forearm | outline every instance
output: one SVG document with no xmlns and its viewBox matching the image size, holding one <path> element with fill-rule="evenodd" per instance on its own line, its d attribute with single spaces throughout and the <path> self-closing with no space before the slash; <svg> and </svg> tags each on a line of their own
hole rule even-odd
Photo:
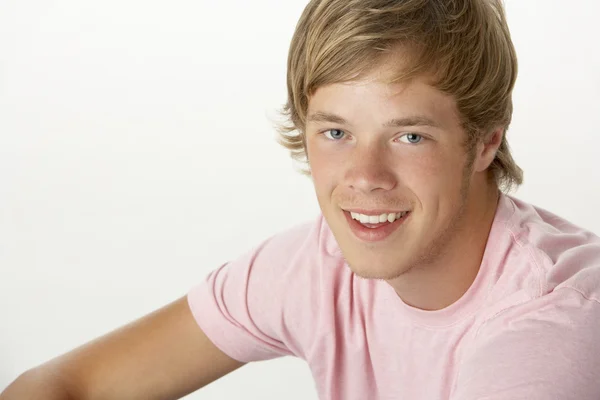
<svg viewBox="0 0 600 400">
<path fill-rule="evenodd" d="M 52 400 L 79 400 L 69 392 L 66 385 L 62 382 L 58 375 L 42 370 L 33 369 L 21 375 L 0 394 L 0 400 L 35 400 L 39 399 Z"/>
</svg>

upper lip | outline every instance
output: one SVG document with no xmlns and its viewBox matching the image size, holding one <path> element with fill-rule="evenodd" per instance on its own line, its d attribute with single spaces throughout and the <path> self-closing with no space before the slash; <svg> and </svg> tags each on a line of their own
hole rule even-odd
<svg viewBox="0 0 600 400">
<path fill-rule="evenodd" d="M 409 211 L 411 210 L 397 210 L 373 209 L 369 210 L 365 209 L 353 208 L 351 209 L 347 208 L 343 209 L 343 210 L 348 212 L 357 213 L 370 216 L 378 216 L 382 214 L 396 214 L 402 212 Z"/>
</svg>

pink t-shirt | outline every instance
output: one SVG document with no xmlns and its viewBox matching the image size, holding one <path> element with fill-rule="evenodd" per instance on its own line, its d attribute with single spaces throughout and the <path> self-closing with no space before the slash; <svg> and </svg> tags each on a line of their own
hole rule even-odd
<svg viewBox="0 0 600 400">
<path fill-rule="evenodd" d="M 214 344 L 231 357 L 245 363 L 288 355 L 303 358 L 309 365 L 321 400 L 407 399 L 498 400 L 600 399 L 600 238 L 549 212 L 502 193 L 479 273 L 473 284 L 457 302 L 442 310 L 424 311 L 406 305 L 385 281 L 363 279 L 354 275 L 346 264 L 332 233 L 322 216 L 316 221 L 274 236 L 246 255 L 211 272 L 204 282 L 189 292 L 188 301 L 198 323 Z"/>
</svg>

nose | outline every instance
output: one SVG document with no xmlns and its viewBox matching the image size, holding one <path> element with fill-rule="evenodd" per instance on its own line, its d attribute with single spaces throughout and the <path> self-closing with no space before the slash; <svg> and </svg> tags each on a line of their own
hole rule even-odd
<svg viewBox="0 0 600 400">
<path fill-rule="evenodd" d="M 345 184 L 353 190 L 365 193 L 369 193 L 378 190 L 391 190 L 396 186 L 397 182 L 393 169 L 390 164 L 389 155 L 386 151 L 385 147 L 375 144 L 371 144 L 362 148 L 356 147 L 348 162 L 344 178 Z"/>
</svg>

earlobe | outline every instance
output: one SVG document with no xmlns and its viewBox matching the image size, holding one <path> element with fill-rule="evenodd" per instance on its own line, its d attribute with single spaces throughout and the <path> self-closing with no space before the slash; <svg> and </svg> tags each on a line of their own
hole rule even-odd
<svg viewBox="0 0 600 400">
<path fill-rule="evenodd" d="M 475 168 L 477 172 L 485 171 L 491 164 L 495 158 L 502 141 L 504 133 L 504 127 L 498 127 L 493 131 L 481 142 L 477 146 L 477 160 L 475 164 Z"/>
</svg>

